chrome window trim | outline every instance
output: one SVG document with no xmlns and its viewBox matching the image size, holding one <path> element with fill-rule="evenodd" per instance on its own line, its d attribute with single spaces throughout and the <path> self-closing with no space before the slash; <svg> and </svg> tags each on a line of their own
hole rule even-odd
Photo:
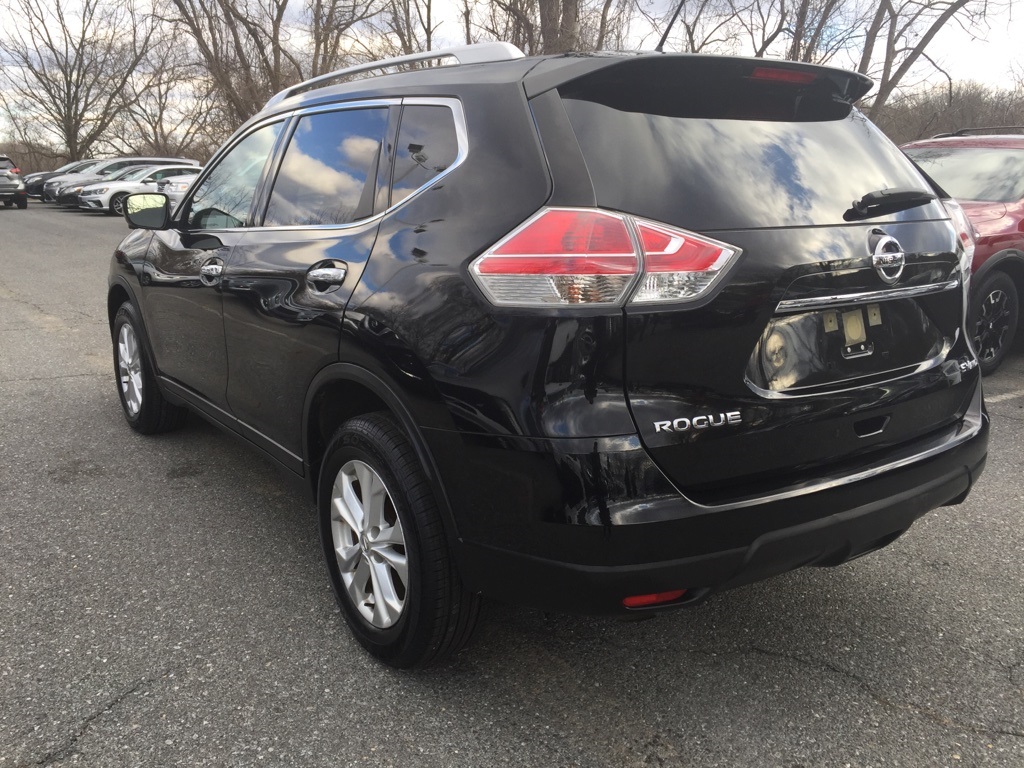
<svg viewBox="0 0 1024 768">
<path fill-rule="evenodd" d="M 781 300 L 776 308 L 776 313 L 785 314 L 820 309 L 825 309 L 850 304 L 880 302 L 923 296 L 959 288 L 961 284 L 960 275 L 952 280 L 921 286 L 916 286 L 846 294 L 840 294 L 802 299 Z"/>
</svg>

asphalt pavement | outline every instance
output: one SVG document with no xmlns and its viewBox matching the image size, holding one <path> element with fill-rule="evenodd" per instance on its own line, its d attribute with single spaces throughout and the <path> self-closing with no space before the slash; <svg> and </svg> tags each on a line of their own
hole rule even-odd
<svg viewBox="0 0 1024 768">
<path fill-rule="evenodd" d="M 472 645 L 446 665 L 420 673 L 395 672 L 376 663 L 350 638 L 333 600 L 319 552 L 313 506 L 269 461 L 195 417 L 176 433 L 149 439 L 133 433 L 123 421 L 115 389 L 105 306 L 106 276 L 111 253 L 126 229 L 123 220 L 33 204 L 26 210 L 0 208 L 0 689 L 0 767 L 13 766 L 765 766 L 1024 766 L 1024 353 L 1019 351 L 985 385 L 993 425 L 988 468 L 966 503 L 928 514 L 891 547 L 836 569 L 807 569 L 717 596 L 702 607 L 637 623 L 564 616 L 490 604 Z"/>
</svg>

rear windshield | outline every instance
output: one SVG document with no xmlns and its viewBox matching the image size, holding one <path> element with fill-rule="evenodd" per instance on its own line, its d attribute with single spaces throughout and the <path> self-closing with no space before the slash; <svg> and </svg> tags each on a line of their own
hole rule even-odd
<svg viewBox="0 0 1024 768">
<path fill-rule="evenodd" d="M 0 169 L 10 169 L 16 167 L 13 161 L 5 157 L 0 159 Z"/>
<path fill-rule="evenodd" d="M 886 188 L 930 189 L 906 158 L 860 113 L 821 86 L 814 92 L 784 85 L 743 83 L 741 88 L 713 78 L 691 78 L 662 81 L 657 88 L 630 80 L 605 83 L 603 88 L 560 87 L 562 99 L 591 174 L 600 204 L 699 231 L 843 224 L 843 214 L 865 194 Z M 942 216 L 932 204 L 885 216 L 889 220 L 910 220 Z"/>
<path fill-rule="evenodd" d="M 1024 198 L 1024 150 L 1016 149 L 994 148 L 935 147 L 931 148 L 911 148 L 906 151 L 942 188 L 955 198 L 972 201 L 1011 203 Z"/>
</svg>

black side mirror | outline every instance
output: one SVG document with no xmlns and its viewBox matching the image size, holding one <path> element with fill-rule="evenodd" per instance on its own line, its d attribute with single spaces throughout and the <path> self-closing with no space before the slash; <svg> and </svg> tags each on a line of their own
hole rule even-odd
<svg viewBox="0 0 1024 768">
<path fill-rule="evenodd" d="M 125 199 L 125 217 L 131 229 L 163 230 L 168 228 L 170 223 L 170 207 L 167 195 L 160 193 L 146 193 L 131 194 Z"/>
</svg>

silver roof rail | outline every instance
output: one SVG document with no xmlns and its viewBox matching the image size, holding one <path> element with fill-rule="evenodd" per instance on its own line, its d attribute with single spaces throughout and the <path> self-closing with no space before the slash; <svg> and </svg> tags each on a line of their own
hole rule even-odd
<svg viewBox="0 0 1024 768">
<path fill-rule="evenodd" d="M 513 60 L 524 57 L 524 53 L 517 47 L 507 42 L 487 42 L 435 50 L 396 57 L 348 67 L 310 79 L 289 87 L 275 94 L 265 105 L 266 109 L 301 91 L 313 89 L 331 81 L 354 74 L 435 59 L 453 58 L 459 65 Z"/>
</svg>

